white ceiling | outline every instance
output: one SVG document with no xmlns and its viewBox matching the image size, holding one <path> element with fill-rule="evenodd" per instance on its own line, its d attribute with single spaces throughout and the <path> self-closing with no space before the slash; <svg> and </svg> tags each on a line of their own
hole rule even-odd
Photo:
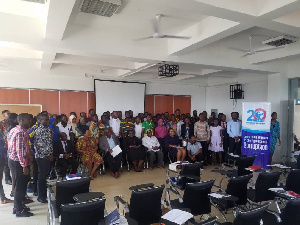
<svg viewBox="0 0 300 225">
<path fill-rule="evenodd" d="M 105 79 L 130 80 L 153 82 L 184 83 L 198 85 L 209 83 L 209 79 L 219 78 L 232 80 L 242 74 L 264 75 L 275 73 L 292 73 L 299 70 L 300 48 L 299 43 L 272 51 L 258 53 L 243 58 L 244 53 L 233 49 L 249 50 L 249 35 L 253 35 L 252 44 L 253 50 L 271 48 L 262 44 L 263 40 L 283 34 L 300 37 L 299 20 L 300 0 L 256 0 L 252 1 L 238 0 L 122 0 L 122 5 L 117 13 L 109 18 L 79 12 L 82 0 L 50 0 L 45 4 L 32 3 L 20 0 L 0 0 L 0 72 L 26 72 L 48 76 L 92 77 Z M 162 14 L 162 30 L 163 34 L 190 36 L 190 40 L 152 39 L 137 42 L 132 39 L 153 35 L 151 20 L 157 14 Z M 157 64 L 162 61 L 178 63 L 180 67 L 180 75 L 173 78 L 159 79 L 157 75 Z"/>
</svg>

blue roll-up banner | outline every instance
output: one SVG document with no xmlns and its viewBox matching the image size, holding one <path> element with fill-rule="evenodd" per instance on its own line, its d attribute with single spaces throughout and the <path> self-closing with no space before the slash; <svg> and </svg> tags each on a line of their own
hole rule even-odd
<svg viewBox="0 0 300 225">
<path fill-rule="evenodd" d="M 267 165 L 270 163 L 270 132 L 271 110 L 271 103 L 265 102 L 243 102 L 242 130 L 242 154 L 249 156 L 257 155 L 256 159 L 253 164 L 262 168 L 268 169 Z"/>
</svg>

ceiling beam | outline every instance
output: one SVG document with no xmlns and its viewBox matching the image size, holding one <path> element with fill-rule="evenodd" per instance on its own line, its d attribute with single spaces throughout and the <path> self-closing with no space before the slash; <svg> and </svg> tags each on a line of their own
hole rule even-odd
<svg viewBox="0 0 300 225">
<path fill-rule="evenodd" d="M 177 35 L 182 36 L 188 36 L 193 37 L 187 40 L 170 39 L 168 42 L 168 54 L 172 55 L 174 54 L 178 55 L 185 54 L 194 50 L 198 49 L 203 46 L 210 44 L 228 36 L 232 35 L 247 29 L 251 26 L 241 24 L 236 22 L 209 16 L 202 21 L 177 34 Z"/>
</svg>

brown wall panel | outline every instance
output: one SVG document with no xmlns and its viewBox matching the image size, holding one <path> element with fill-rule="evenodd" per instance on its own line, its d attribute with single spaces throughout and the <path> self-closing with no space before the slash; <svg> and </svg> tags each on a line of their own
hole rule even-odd
<svg viewBox="0 0 300 225">
<path fill-rule="evenodd" d="M 154 112 L 154 95 L 146 95 L 145 98 L 145 112 L 151 113 L 153 116 Z"/>
<path fill-rule="evenodd" d="M 17 89 L 0 89 L 0 104 L 29 104 L 29 90 Z"/>
<path fill-rule="evenodd" d="M 189 96 L 174 96 L 174 110 L 179 109 L 180 109 L 181 113 L 187 114 L 185 113 L 191 113 L 191 97 Z"/>
<path fill-rule="evenodd" d="M 162 96 L 156 95 L 155 98 L 155 114 L 160 113 L 170 112 L 168 113 L 171 114 L 173 113 L 173 96 Z"/>
<path fill-rule="evenodd" d="M 55 91 L 37 90 L 31 90 L 30 93 L 30 104 L 40 104 L 42 105 L 42 109 L 43 111 L 47 111 L 52 114 L 59 114 L 59 91 Z"/>
<path fill-rule="evenodd" d="M 89 92 L 88 95 L 88 110 L 91 109 L 95 109 L 95 93 L 93 92 Z M 88 116 L 88 112 L 86 112 L 87 114 Z"/>
<path fill-rule="evenodd" d="M 87 92 L 79 92 L 65 91 L 61 91 L 60 93 L 61 101 L 60 99 L 61 109 L 61 114 L 66 114 L 69 118 L 70 112 L 76 112 L 77 116 L 79 117 L 80 112 L 86 112 L 87 108 Z"/>
</svg>

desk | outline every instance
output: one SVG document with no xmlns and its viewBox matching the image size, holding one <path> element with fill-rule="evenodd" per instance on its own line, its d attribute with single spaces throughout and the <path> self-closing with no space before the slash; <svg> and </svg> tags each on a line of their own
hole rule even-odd
<svg viewBox="0 0 300 225">
<path fill-rule="evenodd" d="M 90 200 L 98 198 L 101 199 L 104 195 L 104 193 L 100 192 L 88 192 L 86 193 L 77 194 L 72 198 L 77 202 L 86 202 Z"/>
</svg>

